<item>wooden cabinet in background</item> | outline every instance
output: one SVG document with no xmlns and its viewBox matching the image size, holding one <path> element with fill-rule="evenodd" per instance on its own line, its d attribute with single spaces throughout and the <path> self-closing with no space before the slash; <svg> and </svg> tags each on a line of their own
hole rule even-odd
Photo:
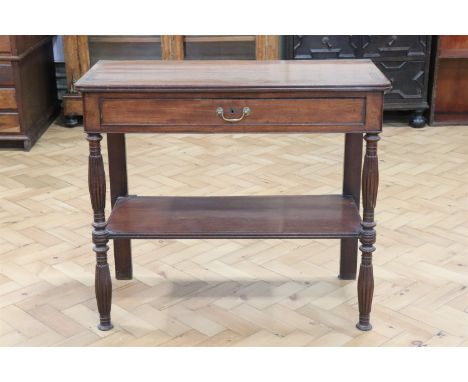
<svg viewBox="0 0 468 382">
<path fill-rule="evenodd" d="M 434 77 L 432 87 L 432 94 L 430 120 L 431 125 L 451 125 L 468 124 L 468 36 L 438 36 L 436 43 L 436 50 L 434 60 Z"/>
<path fill-rule="evenodd" d="M 310 35 L 306 36 L 286 36 L 286 58 L 298 60 L 311 59 L 371 59 L 392 83 L 392 89 L 385 93 L 384 110 L 409 110 L 414 111 L 409 122 L 412 127 L 422 127 L 427 123 L 423 113 L 429 108 L 428 95 L 428 86 L 431 44 L 431 36 L 417 35 Z"/>
<path fill-rule="evenodd" d="M 100 60 L 194 60 L 227 59 L 266 60 L 279 58 L 279 36 L 258 36 L 250 35 L 228 36 L 215 35 L 205 36 L 198 35 L 182 36 L 171 35 L 151 36 L 76 36 L 64 36 L 64 49 L 68 91 L 63 98 L 63 108 L 66 126 L 72 127 L 78 125 L 78 117 L 83 115 L 82 97 L 80 93 L 75 90 L 74 83 L 93 65 Z"/>
<path fill-rule="evenodd" d="M 0 39 L 0 147 L 21 146 L 28 151 L 55 117 L 59 107 L 55 79 L 55 71 L 51 36 L 18 36 L 2 35 Z"/>
</svg>

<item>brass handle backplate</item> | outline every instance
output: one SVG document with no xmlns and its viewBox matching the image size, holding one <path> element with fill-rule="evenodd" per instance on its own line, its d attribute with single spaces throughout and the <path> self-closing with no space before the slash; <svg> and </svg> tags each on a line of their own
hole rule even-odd
<svg viewBox="0 0 468 382">
<path fill-rule="evenodd" d="M 249 107 L 245 107 L 242 109 L 242 113 L 241 117 L 237 118 L 226 118 L 224 115 L 224 111 L 222 107 L 218 107 L 216 110 L 216 114 L 225 121 L 228 122 L 238 122 L 242 120 L 251 114 L 251 111 Z"/>
</svg>

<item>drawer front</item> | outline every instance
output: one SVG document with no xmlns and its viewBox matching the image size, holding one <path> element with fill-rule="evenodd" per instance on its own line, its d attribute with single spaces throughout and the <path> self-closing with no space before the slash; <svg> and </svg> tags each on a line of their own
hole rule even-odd
<svg viewBox="0 0 468 382">
<path fill-rule="evenodd" d="M 0 88 L 0 110 L 9 109 L 17 109 L 16 96 L 15 89 L 11 88 L 12 89 Z"/>
<path fill-rule="evenodd" d="M 0 86 L 12 86 L 14 85 L 13 72 L 12 67 L 10 63 L 5 61 L 0 61 Z"/>
<path fill-rule="evenodd" d="M 422 59 L 426 56 L 428 49 L 428 42 L 429 36 L 419 35 L 371 35 L 362 37 L 362 57 L 374 59 L 381 58 L 401 58 L 418 57 Z"/>
<path fill-rule="evenodd" d="M 455 36 L 451 35 L 452 36 L 440 36 L 439 39 L 439 48 L 441 52 L 444 51 L 444 52 L 451 51 L 460 51 L 467 50 L 468 48 L 468 36 L 464 35 Z"/>
<path fill-rule="evenodd" d="M 3 35 L 5 36 L 0 36 L 0 55 L 4 55 L 9 54 L 11 53 L 10 38 L 11 37 L 7 36 Z"/>
<path fill-rule="evenodd" d="M 392 89 L 385 94 L 385 103 L 407 101 L 418 101 L 426 99 L 426 90 L 427 74 L 425 71 L 425 61 L 383 61 L 375 63 L 384 74 L 392 83 Z"/>
<path fill-rule="evenodd" d="M 365 114 L 366 98 L 314 98 L 292 99 L 152 99 L 101 99 L 101 125 L 106 126 L 190 126 L 215 126 L 226 127 L 241 126 L 245 127 L 266 126 L 312 126 L 355 125 L 362 126 L 365 122 Z"/>
<path fill-rule="evenodd" d="M 293 59 L 326 59 L 349 58 L 358 58 L 360 43 L 360 36 L 340 35 L 319 35 L 315 36 L 293 36 Z"/>
<path fill-rule="evenodd" d="M 20 127 L 19 118 L 17 113 L 0 113 L 0 133 L 19 133 L 20 131 Z"/>
<path fill-rule="evenodd" d="M 63 98 L 63 111 L 64 115 L 68 116 L 72 116 L 76 115 L 81 116 L 83 115 L 83 104 L 82 97 L 80 94 L 76 95 L 64 94 L 62 100 Z"/>
</svg>

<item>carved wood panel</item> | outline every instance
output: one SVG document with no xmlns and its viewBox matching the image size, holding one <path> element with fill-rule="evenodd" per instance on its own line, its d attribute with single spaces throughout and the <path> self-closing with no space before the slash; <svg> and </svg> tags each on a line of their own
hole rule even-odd
<svg viewBox="0 0 468 382">
<path fill-rule="evenodd" d="M 371 59 L 392 82 L 393 88 L 385 94 L 385 109 L 413 110 L 418 111 L 411 118 L 421 117 L 422 111 L 428 108 L 428 79 L 431 45 L 431 36 L 417 35 L 321 35 L 310 36 L 312 35 L 287 36 L 286 47 L 286 58 L 293 59 L 361 59 L 366 58 Z M 409 121 L 413 126 L 417 126 L 413 119 Z M 417 124 L 422 124 L 420 119 Z"/>
<path fill-rule="evenodd" d="M 428 36 L 408 35 L 370 35 L 368 36 L 362 36 L 361 46 L 362 50 L 362 58 L 370 58 L 374 59 L 381 58 L 408 58 L 413 57 L 423 59 L 427 53 L 428 45 Z"/>
<path fill-rule="evenodd" d="M 426 88 L 425 86 L 427 73 L 425 71 L 425 61 L 379 61 L 375 63 L 378 67 L 392 83 L 392 89 L 385 94 L 385 102 L 391 102 L 408 100 L 412 101 L 416 100 L 420 101 L 426 98 Z"/>
<path fill-rule="evenodd" d="M 428 55 L 430 46 L 429 41 L 430 36 L 418 35 L 365 35 L 361 36 L 355 35 L 327 35 L 305 36 L 299 35 L 293 37 L 292 58 L 297 59 L 331 59 L 342 58 L 403 59 L 407 58 L 422 59 Z"/>
<path fill-rule="evenodd" d="M 293 43 L 294 59 L 325 59 L 348 58 L 358 58 L 358 53 L 360 45 L 360 36 L 343 36 L 331 35 L 329 36 L 293 36 Z"/>
</svg>

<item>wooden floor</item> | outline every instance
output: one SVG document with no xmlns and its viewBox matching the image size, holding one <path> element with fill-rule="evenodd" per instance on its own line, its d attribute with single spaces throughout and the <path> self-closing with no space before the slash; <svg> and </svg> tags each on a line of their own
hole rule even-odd
<svg viewBox="0 0 468 382">
<path fill-rule="evenodd" d="M 94 296 L 94 259 L 90 237 L 91 212 L 87 188 L 87 145 L 81 128 L 67 129 L 53 125 L 30 152 L 0 150 L 0 345 L 122 346 L 468 346 L 468 127 L 430 127 L 418 130 L 403 126 L 386 126 L 380 146 L 381 180 L 377 208 L 377 250 L 375 254 L 375 300 L 372 313 L 373 331 L 364 333 L 355 329 L 357 314 L 356 282 L 337 280 L 339 242 L 331 240 L 134 240 L 134 281 L 114 281 L 113 318 L 116 329 L 103 333 L 96 329 L 97 317 Z M 141 195 L 209 195 L 316 194 L 339 193 L 341 188 L 343 135 L 133 135 L 128 138 L 130 192 Z"/>
</svg>

